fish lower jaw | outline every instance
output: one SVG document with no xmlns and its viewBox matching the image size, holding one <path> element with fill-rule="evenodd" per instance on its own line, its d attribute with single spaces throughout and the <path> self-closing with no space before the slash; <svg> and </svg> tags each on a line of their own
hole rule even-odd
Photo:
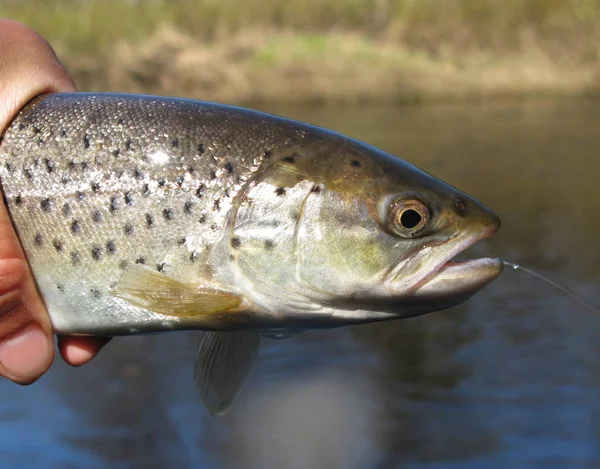
<svg viewBox="0 0 600 469">
<path fill-rule="evenodd" d="M 486 258 L 468 260 L 454 260 L 446 262 L 442 266 L 436 273 L 412 293 L 415 298 L 433 297 L 450 299 L 461 297 L 469 297 L 498 277 L 502 271 L 503 265 L 502 261 L 498 259 Z"/>
</svg>

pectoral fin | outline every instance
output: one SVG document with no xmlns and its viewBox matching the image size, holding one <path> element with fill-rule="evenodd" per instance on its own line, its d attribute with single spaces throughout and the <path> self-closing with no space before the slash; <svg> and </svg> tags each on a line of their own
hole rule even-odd
<svg viewBox="0 0 600 469">
<path fill-rule="evenodd" d="M 250 332 L 206 332 L 200 342 L 194 376 L 201 400 L 212 416 L 224 415 L 228 410 L 233 400 L 245 382 L 250 372 L 259 348 L 260 338 L 257 334 Z"/>
<path fill-rule="evenodd" d="M 128 269 L 123 275 L 113 290 L 112 294 L 136 306 L 161 314 L 179 316 L 192 316 L 218 313 L 233 309 L 240 305 L 242 301 L 241 297 L 230 292 L 209 287 L 181 282 L 166 275 L 155 271 L 143 266 L 139 265 Z"/>
</svg>

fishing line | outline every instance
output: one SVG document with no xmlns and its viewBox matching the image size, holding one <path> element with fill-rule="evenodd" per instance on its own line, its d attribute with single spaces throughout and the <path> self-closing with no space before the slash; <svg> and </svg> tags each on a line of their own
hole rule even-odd
<svg viewBox="0 0 600 469">
<path fill-rule="evenodd" d="M 574 299 L 589 309 L 596 313 L 600 314 L 600 310 L 580 297 L 576 295 L 576 294 L 546 277 L 520 265 L 504 261 L 501 262 L 505 265 L 511 267 L 515 270 L 522 270 L 547 283 Z"/>
</svg>

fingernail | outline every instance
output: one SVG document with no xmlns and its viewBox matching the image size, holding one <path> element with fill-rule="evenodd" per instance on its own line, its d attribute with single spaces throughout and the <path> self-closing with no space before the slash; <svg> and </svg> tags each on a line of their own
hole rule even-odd
<svg viewBox="0 0 600 469">
<path fill-rule="evenodd" d="M 51 359 L 51 345 L 49 339 L 38 326 L 32 326 L 0 343 L 0 363 L 3 367 L 8 378 L 21 383 L 31 382 L 38 378 L 47 368 Z"/>
</svg>

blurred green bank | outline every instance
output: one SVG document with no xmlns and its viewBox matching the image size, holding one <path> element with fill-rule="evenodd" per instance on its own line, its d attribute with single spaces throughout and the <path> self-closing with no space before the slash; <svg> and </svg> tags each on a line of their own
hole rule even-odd
<svg viewBox="0 0 600 469">
<path fill-rule="evenodd" d="M 22 21 L 43 34 L 57 50 L 82 90 L 147 92 L 204 98 L 232 102 L 291 101 L 315 102 L 414 101 L 572 95 L 596 96 L 599 87 L 600 1 L 594 0 L 147 0 L 1 0 L 0 15 Z"/>
</svg>

